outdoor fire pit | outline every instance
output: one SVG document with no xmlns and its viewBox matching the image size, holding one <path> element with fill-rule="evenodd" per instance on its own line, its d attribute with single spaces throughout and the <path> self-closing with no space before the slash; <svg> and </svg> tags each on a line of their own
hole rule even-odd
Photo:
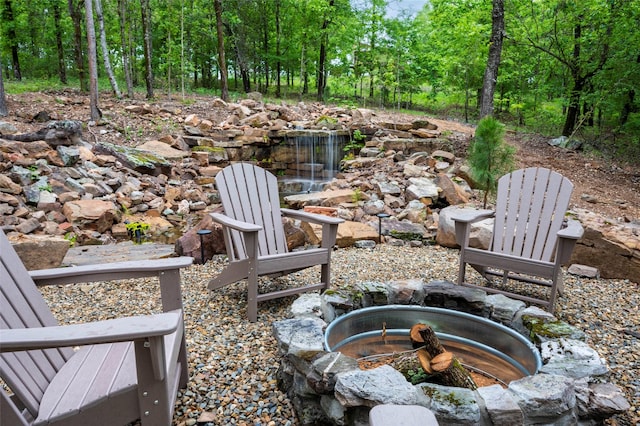
<svg viewBox="0 0 640 426">
<path fill-rule="evenodd" d="M 273 323 L 273 331 L 282 357 L 278 376 L 280 387 L 286 391 L 296 411 L 299 425 L 367 425 L 370 408 L 379 404 L 401 405 L 420 405 L 430 409 L 441 424 L 478 425 L 509 424 L 558 424 L 597 423 L 630 408 L 621 389 L 607 381 L 609 371 L 604 360 L 584 342 L 584 333 L 537 307 L 526 307 L 523 302 L 442 281 L 424 283 L 418 280 L 386 283 L 362 283 L 351 289 L 299 296 L 290 309 L 293 318 Z M 361 361 L 410 350 L 409 329 L 417 323 L 429 325 L 446 350 L 454 354 L 468 370 L 495 380 L 480 384 L 476 379 L 477 389 L 426 382 L 410 383 L 402 373 L 388 363 L 364 368 Z"/>
<path fill-rule="evenodd" d="M 444 347 L 461 359 L 467 369 L 495 380 L 503 384 L 537 373 L 542 364 L 539 351 L 530 341 L 520 334 L 509 328 L 488 319 L 453 310 L 431 307 L 399 305 L 391 305 L 359 309 L 339 317 L 328 325 L 323 341 L 327 351 L 338 352 L 356 359 L 374 359 L 378 355 L 390 355 L 413 350 L 409 337 L 409 330 L 415 323 L 423 323 L 431 326 Z"/>
</svg>

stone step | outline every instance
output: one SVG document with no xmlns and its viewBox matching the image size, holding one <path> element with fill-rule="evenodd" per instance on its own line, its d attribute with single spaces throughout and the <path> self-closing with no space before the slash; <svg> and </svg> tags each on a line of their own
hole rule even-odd
<svg viewBox="0 0 640 426">
<path fill-rule="evenodd" d="M 174 245 L 170 244 L 145 243 L 141 244 L 135 244 L 132 242 L 123 242 L 123 243 L 104 245 L 90 245 L 74 247 L 69 248 L 62 262 L 62 266 L 75 266 L 126 261 L 132 261 L 167 258 L 175 256 Z"/>
</svg>

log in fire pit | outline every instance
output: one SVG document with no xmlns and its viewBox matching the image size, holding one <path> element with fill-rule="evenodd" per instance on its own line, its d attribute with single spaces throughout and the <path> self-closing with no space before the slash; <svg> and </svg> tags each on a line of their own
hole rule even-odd
<svg viewBox="0 0 640 426">
<path fill-rule="evenodd" d="M 520 334 L 509 328 L 488 319 L 457 311 L 433 307 L 393 305 L 360 309 L 339 317 L 329 324 L 325 333 L 324 343 L 327 350 L 341 353 L 359 360 L 375 361 L 412 352 L 414 348 L 409 337 L 409 330 L 416 324 L 425 324 L 431 327 L 446 350 L 451 351 L 463 364 L 469 370 L 490 379 L 489 383 L 497 382 L 504 385 L 523 377 L 537 373 L 542 364 L 539 352 L 535 346 Z"/>
</svg>

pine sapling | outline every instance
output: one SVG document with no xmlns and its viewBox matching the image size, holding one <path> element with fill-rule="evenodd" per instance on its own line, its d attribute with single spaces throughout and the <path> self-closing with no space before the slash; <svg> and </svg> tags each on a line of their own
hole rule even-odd
<svg viewBox="0 0 640 426">
<path fill-rule="evenodd" d="M 512 171 L 515 163 L 515 148 L 507 144 L 504 140 L 504 126 L 494 118 L 490 116 L 486 116 L 480 120 L 477 127 L 475 136 L 470 145 L 467 160 L 471 170 L 471 176 L 475 182 L 478 188 L 484 191 L 483 206 L 487 207 L 488 194 L 494 194 L 497 188 L 497 181 L 503 175 Z"/>
</svg>

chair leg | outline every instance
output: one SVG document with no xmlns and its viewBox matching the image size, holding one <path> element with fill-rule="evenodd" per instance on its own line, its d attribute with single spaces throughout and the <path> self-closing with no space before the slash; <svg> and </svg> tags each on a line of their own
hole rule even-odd
<svg viewBox="0 0 640 426">
<path fill-rule="evenodd" d="M 249 272 L 247 280 L 248 289 L 247 300 L 247 312 L 248 318 L 250 322 L 257 322 L 257 307 L 258 285 L 257 266 L 255 261 L 249 261 Z"/>
<path fill-rule="evenodd" d="M 564 291 L 564 286 L 561 271 L 559 267 L 557 267 L 552 279 L 552 285 L 551 285 L 548 311 L 553 314 L 555 310 L 555 302 L 558 295 Z"/>
<path fill-rule="evenodd" d="M 324 289 L 329 289 L 330 287 L 330 263 L 325 264 L 321 265 L 321 282 L 324 283 Z"/>
<path fill-rule="evenodd" d="M 161 271 L 159 278 L 163 308 L 163 312 L 179 309 L 184 312 L 181 295 L 181 276 L 179 270 Z M 189 374 L 186 347 L 186 337 L 183 329 L 181 349 L 179 355 L 179 360 L 181 364 L 181 371 L 179 387 L 182 388 L 186 387 Z"/>
<path fill-rule="evenodd" d="M 138 340 L 134 342 L 135 351 L 136 367 L 138 379 L 138 394 L 141 426 L 164 425 L 170 425 L 171 421 L 172 405 L 175 401 L 169 399 L 167 392 L 168 387 L 167 380 L 170 379 L 166 376 L 161 378 L 156 377 L 157 372 L 154 368 L 154 357 L 162 357 L 165 349 L 157 343 L 162 337 L 156 341 Z M 167 374 L 164 370 L 164 365 L 161 365 L 161 372 Z M 161 363 L 157 358 L 156 362 Z"/>
<path fill-rule="evenodd" d="M 458 285 L 464 284 L 466 266 L 466 262 L 464 260 L 462 256 L 461 255 L 459 262 L 458 282 Z"/>
<path fill-rule="evenodd" d="M 258 278 L 258 239 L 257 232 L 245 233 L 245 240 L 247 259 L 247 266 L 248 270 L 247 277 L 247 284 L 248 288 L 247 299 L 247 314 L 250 322 L 257 322 L 257 316 Z"/>
</svg>

